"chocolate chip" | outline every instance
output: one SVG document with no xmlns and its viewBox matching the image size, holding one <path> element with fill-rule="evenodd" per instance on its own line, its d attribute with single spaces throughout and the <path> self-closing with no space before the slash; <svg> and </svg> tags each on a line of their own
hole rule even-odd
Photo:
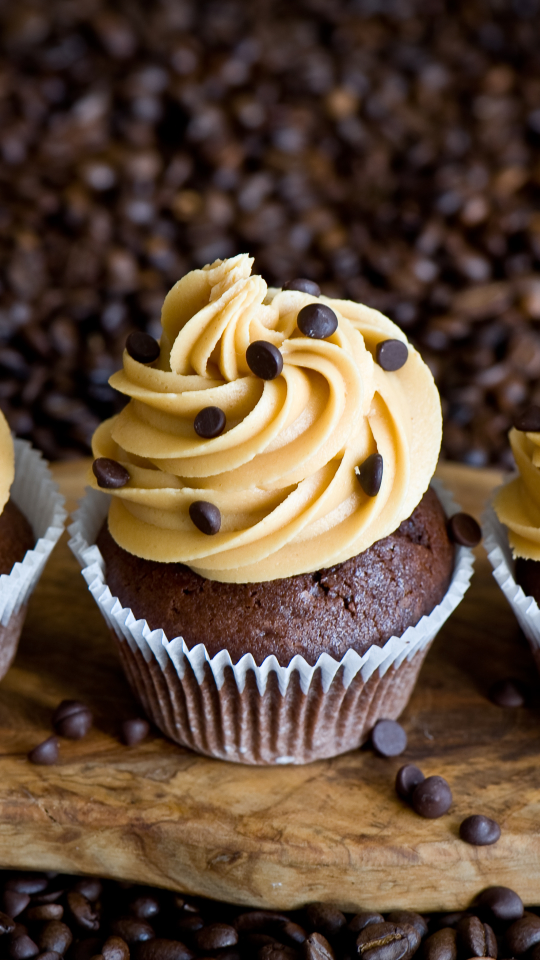
<svg viewBox="0 0 540 960">
<path fill-rule="evenodd" d="M 30 896 L 26 892 L 10 889 L 6 889 L 3 894 L 1 900 L 2 908 L 9 917 L 14 918 L 24 911 L 30 902 Z"/>
<path fill-rule="evenodd" d="M 296 278 L 283 284 L 283 290 L 290 290 L 299 291 L 315 297 L 320 297 L 321 293 L 320 287 L 314 282 L 308 279 L 302 278 Z"/>
<path fill-rule="evenodd" d="M 236 930 L 233 926 L 222 923 L 212 923 L 202 929 L 195 934 L 194 941 L 199 951 L 211 951 L 226 948 L 224 947 L 235 946 L 238 942 L 238 934 Z"/>
<path fill-rule="evenodd" d="M 456 935 L 456 930 L 448 927 L 437 931 L 429 936 L 424 942 L 423 949 L 424 960 L 456 960 L 457 956 Z"/>
<path fill-rule="evenodd" d="M 197 955 L 183 943 L 179 941 L 162 938 L 156 938 L 141 943 L 138 945 L 136 953 L 137 960 L 192 960 Z"/>
<path fill-rule="evenodd" d="M 540 432 L 540 406 L 533 404 L 515 418 L 513 425 L 516 430 L 523 432 Z"/>
<path fill-rule="evenodd" d="M 99 458 L 93 461 L 92 468 L 93 472 L 97 480 L 98 486 L 104 489 L 118 489 L 123 487 L 130 481 L 130 475 L 126 468 L 118 462 L 109 458 Z"/>
<path fill-rule="evenodd" d="M 447 782 L 444 778 L 435 775 L 427 778 L 417 785 L 412 793 L 411 802 L 412 806 L 416 813 L 426 818 L 435 819 L 440 817 L 447 813 L 450 808 L 452 801 L 452 794 L 449 786 Z"/>
<path fill-rule="evenodd" d="M 133 718 L 124 721 L 121 725 L 121 741 L 127 746 L 133 746 L 138 744 L 144 740 L 149 734 L 150 728 L 148 721 L 143 718 Z"/>
<path fill-rule="evenodd" d="M 396 339 L 388 339 L 378 343 L 376 347 L 376 360 L 380 367 L 388 372 L 392 372 L 396 371 L 404 366 L 408 358 L 408 347 L 403 341 Z"/>
<path fill-rule="evenodd" d="M 314 339 L 325 339 L 331 336 L 336 330 L 338 326 L 338 318 L 334 311 L 328 306 L 324 304 L 314 304 L 310 303 L 303 307 L 299 312 L 297 318 L 297 324 L 299 329 L 304 335 Z"/>
<path fill-rule="evenodd" d="M 125 347 L 128 353 L 134 360 L 142 364 L 149 364 L 154 362 L 160 355 L 160 347 L 157 341 L 150 335 L 142 331 L 133 331 L 127 338 Z"/>
<path fill-rule="evenodd" d="M 481 528 L 475 519 L 471 516 L 465 513 L 456 513 L 447 521 L 447 527 L 449 538 L 455 543 L 467 547 L 475 547 L 480 543 L 482 536 Z"/>
<path fill-rule="evenodd" d="M 189 515 L 194 525 L 204 534 L 210 536 L 217 534 L 221 526 L 221 514 L 218 508 L 212 503 L 205 501 L 193 501 L 189 507 Z"/>
<path fill-rule="evenodd" d="M 219 407 L 213 406 L 209 406 L 199 411 L 194 420 L 194 430 L 200 437 L 209 439 L 217 437 L 225 430 L 226 420 L 225 413 Z"/>
<path fill-rule="evenodd" d="M 533 914 L 527 914 L 513 923 L 506 932 L 505 937 L 506 944 L 510 952 L 509 956 L 519 956 L 525 953 L 540 942 L 540 917 Z"/>
<path fill-rule="evenodd" d="M 283 367 L 283 358 L 279 350 L 270 342 L 259 340 L 250 344 L 246 352 L 246 360 L 251 371 L 257 376 L 264 380 L 272 380 L 281 374 Z"/>
<path fill-rule="evenodd" d="M 365 494 L 371 498 L 377 495 L 381 487 L 383 475 L 383 459 L 380 454 L 376 453 L 367 457 L 365 461 L 359 466 L 355 467 L 355 473 Z"/>
<path fill-rule="evenodd" d="M 329 942 L 322 934 L 316 932 L 309 935 L 306 939 L 303 946 L 303 951 L 305 960 L 335 960 L 335 954 Z"/>
<path fill-rule="evenodd" d="M 35 942 L 27 934 L 23 934 L 19 936 L 11 936 L 7 951 L 11 960 L 28 960 L 38 955 L 40 951 Z"/>
<path fill-rule="evenodd" d="M 73 941 L 73 936 L 69 927 L 64 923 L 58 920 L 52 920 L 44 925 L 40 932 L 38 939 L 39 948 L 43 951 L 53 951 L 61 955 L 65 953 Z"/>
<path fill-rule="evenodd" d="M 478 957 L 487 957 L 497 959 L 497 941 L 492 929 L 489 925 L 483 923 L 475 916 L 461 918 L 456 927 L 456 944 L 461 955 L 469 958 Z"/>
<path fill-rule="evenodd" d="M 356 941 L 358 955 L 369 960 L 401 960 L 409 952 L 409 944 L 404 932 L 399 926 L 388 922 L 368 925 L 359 935 Z"/>
<path fill-rule="evenodd" d="M 490 845 L 498 841 L 502 832 L 497 822 L 483 815 L 471 815 L 461 822 L 459 833 L 461 839 L 469 844 L 477 846 Z"/>
<path fill-rule="evenodd" d="M 503 886 L 495 886 L 484 889 L 478 896 L 475 901 L 475 905 L 484 913 L 488 920 L 492 920 L 506 922 L 511 922 L 520 919 L 523 915 L 524 911 L 523 902 L 517 893 L 511 889 Z"/>
<path fill-rule="evenodd" d="M 306 908 L 306 914 L 310 924 L 315 930 L 331 936 L 335 935 L 346 923 L 346 919 L 344 915 L 337 907 L 330 903 L 320 902 L 315 902 L 310 904 Z"/>
<path fill-rule="evenodd" d="M 425 780 L 425 776 L 419 768 L 411 764 L 408 764 L 401 767 L 396 775 L 395 786 L 396 792 L 402 800 L 409 802 L 416 786 Z"/>
<path fill-rule="evenodd" d="M 128 945 L 125 940 L 117 936 L 110 936 L 104 943 L 101 951 L 103 956 L 104 960 L 130 960 L 130 953 Z"/>
<path fill-rule="evenodd" d="M 57 737 L 51 736 L 40 744 L 33 748 L 28 754 L 28 760 L 34 764 L 45 765 L 53 765 L 58 761 L 59 755 L 59 747 Z"/>
<path fill-rule="evenodd" d="M 113 935 L 122 939 L 130 946 L 136 944 L 153 939 L 155 935 L 153 928 L 145 921 L 129 916 L 116 918 L 111 924 L 111 931 Z"/>
<path fill-rule="evenodd" d="M 83 738 L 89 731 L 93 722 L 93 715 L 89 708 L 84 704 L 74 700 L 64 700 L 59 704 L 54 713 L 52 719 L 52 723 L 55 730 L 59 735 L 75 740 Z"/>
<path fill-rule="evenodd" d="M 509 678 L 497 681 L 490 687 L 488 695 L 490 700 L 496 705 L 505 708 L 515 708 L 523 706 L 525 702 L 525 698 L 523 690 L 523 684 L 518 680 Z"/>
<path fill-rule="evenodd" d="M 401 726 L 397 721 L 385 719 L 381 719 L 375 725 L 371 734 L 371 738 L 372 746 L 380 756 L 387 757 L 391 757 L 398 756 L 403 753 L 407 746 L 407 735 Z"/>
</svg>

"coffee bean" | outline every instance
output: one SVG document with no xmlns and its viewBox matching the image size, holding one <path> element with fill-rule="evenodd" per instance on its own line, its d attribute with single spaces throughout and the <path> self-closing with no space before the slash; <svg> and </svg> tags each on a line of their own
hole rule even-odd
<svg viewBox="0 0 540 960">
<path fill-rule="evenodd" d="M 297 278 L 283 283 L 283 290 L 290 290 L 299 291 L 315 297 L 320 297 L 321 293 L 320 287 L 313 281 L 303 278 Z"/>
<path fill-rule="evenodd" d="M 505 937 L 506 944 L 510 952 L 509 956 L 519 956 L 525 953 L 531 948 L 540 942 L 540 918 L 532 914 L 528 914 L 514 922 L 506 932 Z"/>
<path fill-rule="evenodd" d="M 21 936 L 11 936 L 7 950 L 9 957 L 13 960 L 28 960 L 38 955 L 40 951 L 35 942 L 27 934 L 22 934 Z"/>
<path fill-rule="evenodd" d="M 355 467 L 355 473 L 365 494 L 369 497 L 373 497 L 377 495 L 381 487 L 383 475 L 383 459 L 380 454 L 376 453 L 367 457 L 360 466 Z"/>
<path fill-rule="evenodd" d="M 449 538 L 455 543 L 467 547 L 474 547 L 478 545 L 482 538 L 482 532 L 480 526 L 474 518 L 465 513 L 456 513 L 447 521 L 447 527 Z"/>
<path fill-rule="evenodd" d="M 456 930 L 452 928 L 447 927 L 439 930 L 432 934 L 424 941 L 423 948 L 423 954 L 424 960 L 456 960 L 457 956 L 456 935 Z"/>
<path fill-rule="evenodd" d="M 297 318 L 297 324 L 300 331 L 306 336 L 315 339 L 325 339 L 334 334 L 338 326 L 338 319 L 336 314 L 330 307 L 325 304 L 316 304 L 310 303 L 303 307 L 299 312 Z"/>
<path fill-rule="evenodd" d="M 0 911 L 0 936 L 10 934 L 14 931 L 15 927 L 14 921 L 11 917 L 4 913 Z"/>
<path fill-rule="evenodd" d="M 253 910 L 248 912 L 241 914 L 235 918 L 234 925 L 235 929 L 240 933 L 249 932 L 266 932 L 273 928 L 281 928 L 284 924 L 288 922 L 288 918 L 285 914 L 267 910 Z"/>
<path fill-rule="evenodd" d="M 419 768 L 411 764 L 408 764 L 401 767 L 396 776 L 395 787 L 397 795 L 404 801 L 409 802 L 416 786 L 425 780 L 425 776 Z"/>
<path fill-rule="evenodd" d="M 47 904 L 42 904 L 28 909 L 26 913 L 26 919 L 30 922 L 53 920 L 61 920 L 63 916 L 64 910 L 63 905 L 56 903 L 51 903 Z"/>
<path fill-rule="evenodd" d="M 226 424 L 226 417 L 224 412 L 218 406 L 208 406 L 199 411 L 194 420 L 194 430 L 201 438 L 214 438 L 219 436 L 225 428 Z"/>
<path fill-rule="evenodd" d="M 52 723 L 55 730 L 59 735 L 72 739 L 82 739 L 89 731 L 93 722 L 93 717 L 92 713 L 87 706 L 75 700 L 66 700 L 61 702 L 53 714 Z"/>
<path fill-rule="evenodd" d="M 160 904 L 156 897 L 148 895 L 143 895 L 130 902 L 129 908 L 131 913 L 140 919 L 149 919 L 160 912 Z"/>
<path fill-rule="evenodd" d="M 272 380 L 281 374 L 283 367 L 283 358 L 279 350 L 270 342 L 259 340 L 250 344 L 246 352 L 246 357 L 247 363 L 251 371 L 258 377 L 264 380 Z"/>
<path fill-rule="evenodd" d="M 524 909 L 522 901 L 518 894 L 509 888 L 501 886 L 493 886 L 486 889 L 479 894 L 475 900 L 475 904 L 485 915 L 488 920 L 492 921 L 511 922 L 520 919 L 523 915 Z"/>
<path fill-rule="evenodd" d="M 540 432 L 540 406 L 532 404 L 528 408 L 515 418 L 513 425 L 515 429 L 521 432 Z"/>
<path fill-rule="evenodd" d="M 306 939 L 303 945 L 303 955 L 306 960 L 335 960 L 335 954 L 327 939 L 321 934 L 316 932 L 309 935 Z"/>
<path fill-rule="evenodd" d="M 94 902 L 99 899 L 103 891 L 103 885 L 99 879 L 92 877 L 84 877 L 77 880 L 73 887 L 74 891 L 78 892 L 85 896 L 89 901 Z"/>
<path fill-rule="evenodd" d="M 189 507 L 189 515 L 194 525 L 204 534 L 208 536 L 212 536 L 217 534 L 221 527 L 221 514 L 218 508 L 213 504 L 207 501 L 193 501 Z"/>
<path fill-rule="evenodd" d="M 278 943 L 266 945 L 261 948 L 257 955 L 257 960 L 299 960 L 300 954 L 294 949 L 288 946 Z"/>
<path fill-rule="evenodd" d="M 142 364 L 149 364 L 154 362 L 160 356 L 160 347 L 157 341 L 150 335 L 142 331 L 133 331 L 127 338 L 125 347 L 128 353 L 134 360 Z"/>
<path fill-rule="evenodd" d="M 64 923 L 58 920 L 51 920 L 42 928 L 38 938 L 38 943 L 41 950 L 46 951 L 51 950 L 63 956 L 71 944 L 73 939 L 70 928 Z"/>
<path fill-rule="evenodd" d="M 180 941 L 172 940 L 161 938 L 157 938 L 137 944 L 136 952 L 137 960 L 193 960 L 196 954 Z"/>
<path fill-rule="evenodd" d="M 82 894 L 73 890 L 67 894 L 67 905 L 77 925 L 86 930 L 95 931 L 99 929 L 100 923 L 98 913 L 88 899 Z"/>
<path fill-rule="evenodd" d="M 375 725 L 372 731 L 371 736 L 372 745 L 379 755 L 385 757 L 391 757 L 398 756 L 403 753 L 407 746 L 407 737 L 405 732 L 399 723 L 393 720 L 381 719 Z"/>
<path fill-rule="evenodd" d="M 176 919 L 176 927 L 181 934 L 183 935 L 187 933 L 193 933 L 203 928 L 204 924 L 202 917 L 198 914 L 186 914 Z"/>
<path fill-rule="evenodd" d="M 371 924 L 364 928 L 357 938 L 356 943 L 359 956 L 372 960 L 400 960 L 408 954 L 409 944 L 403 931 L 398 925 L 386 922 L 376 924 Z"/>
<path fill-rule="evenodd" d="M 488 957 L 496 960 L 497 954 L 497 942 L 492 929 L 488 924 L 483 924 L 478 917 L 470 916 L 460 920 L 456 927 L 456 943 L 461 955 L 469 958 L 478 957 Z"/>
<path fill-rule="evenodd" d="M 430 776 L 417 785 L 412 793 L 411 802 L 412 806 L 416 813 L 424 817 L 432 819 L 439 818 L 449 811 L 452 801 L 452 794 L 449 786 L 445 779 L 439 776 Z"/>
<path fill-rule="evenodd" d="M 385 371 L 392 372 L 396 371 L 404 366 L 408 358 L 408 347 L 403 341 L 396 339 L 388 339 L 378 343 L 376 349 L 376 361 Z"/>
<path fill-rule="evenodd" d="M 333 904 L 321 902 L 316 902 L 309 904 L 306 908 L 306 913 L 309 923 L 315 930 L 331 936 L 335 935 L 340 929 L 346 925 L 346 919 L 343 913 L 336 907 Z"/>
<path fill-rule="evenodd" d="M 461 839 L 469 844 L 477 846 L 490 845 L 496 843 L 500 837 L 501 831 L 497 822 L 483 815 L 472 815 L 462 821 L 459 830 L 459 834 Z"/>
<path fill-rule="evenodd" d="M 9 917 L 14 918 L 24 911 L 30 902 L 30 895 L 26 893 L 11 889 L 6 889 L 3 894 L 0 901 L 2 908 Z"/>
<path fill-rule="evenodd" d="M 307 937 L 307 934 L 304 928 L 298 924 L 290 920 L 286 921 L 281 928 L 281 935 L 295 944 L 303 944 Z"/>
<path fill-rule="evenodd" d="M 42 765 L 53 765 L 58 761 L 59 755 L 59 747 L 57 737 L 51 736 L 40 744 L 33 748 L 28 754 L 28 760 L 32 763 Z"/>
<path fill-rule="evenodd" d="M 464 918 L 473 915 L 469 912 L 465 911 L 458 911 L 447 914 L 444 914 L 437 918 L 437 922 L 438 928 L 449 927 L 457 927 L 458 922 Z"/>
<path fill-rule="evenodd" d="M 37 874 L 29 873 L 11 877 L 7 882 L 5 886 L 5 890 L 27 895 L 32 896 L 39 894 L 46 890 L 49 882 L 48 878 L 42 874 Z"/>
<path fill-rule="evenodd" d="M 135 746 L 144 740 L 148 735 L 150 731 L 150 726 L 147 720 L 140 718 L 132 718 L 122 722 L 121 729 L 121 741 L 127 746 Z"/>
<path fill-rule="evenodd" d="M 387 915 L 387 920 L 400 926 L 406 924 L 412 926 L 417 932 L 420 940 L 426 935 L 428 930 L 428 925 L 422 916 L 416 912 L 403 910 L 394 910 Z"/>
<path fill-rule="evenodd" d="M 60 960 L 60 955 L 54 951 L 47 950 L 49 951 L 44 951 L 39 953 L 37 960 Z"/>
<path fill-rule="evenodd" d="M 81 940 L 76 939 L 70 951 L 70 960 L 89 960 L 96 955 L 100 955 L 100 949 L 102 942 L 101 938 L 93 937 L 89 937 Z"/>
<path fill-rule="evenodd" d="M 231 946 L 235 946 L 238 942 L 238 934 L 236 930 L 233 926 L 222 923 L 212 923 L 202 929 L 195 934 L 194 941 L 199 950 L 216 950 Z"/>
<path fill-rule="evenodd" d="M 125 487 L 130 479 L 130 475 L 127 469 L 121 464 L 113 459 L 101 457 L 95 460 L 92 465 L 93 472 L 97 480 L 98 486 L 104 489 L 117 489 Z"/>
<path fill-rule="evenodd" d="M 116 918 L 111 924 L 111 931 L 113 935 L 122 939 L 130 946 L 139 943 L 153 939 L 155 935 L 153 928 L 145 921 L 129 916 Z"/>
<path fill-rule="evenodd" d="M 368 925 L 384 923 L 384 918 L 381 914 L 374 912 L 367 911 L 355 914 L 349 922 L 348 925 L 348 929 L 353 933 L 358 933 L 365 929 Z"/>
<path fill-rule="evenodd" d="M 490 688 L 488 694 L 491 701 L 498 706 L 505 708 L 514 708 L 523 706 L 525 702 L 523 687 L 519 680 L 509 678 L 496 681 Z"/>
<path fill-rule="evenodd" d="M 130 953 L 128 945 L 122 938 L 115 936 L 110 936 L 104 943 L 101 951 L 103 956 L 104 960 L 130 960 Z"/>
</svg>

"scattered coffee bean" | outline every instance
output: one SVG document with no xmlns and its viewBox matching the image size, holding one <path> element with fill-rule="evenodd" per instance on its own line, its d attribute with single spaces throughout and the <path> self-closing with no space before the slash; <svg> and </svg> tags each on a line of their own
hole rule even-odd
<svg viewBox="0 0 540 960">
<path fill-rule="evenodd" d="M 377 924 L 370 924 L 361 931 L 356 941 L 358 955 L 369 960 L 400 960 L 408 954 L 409 946 L 407 938 L 400 926 L 387 922 Z"/>
<path fill-rule="evenodd" d="M 515 429 L 521 432 L 540 432 L 540 406 L 533 404 L 515 418 L 513 425 Z"/>
<path fill-rule="evenodd" d="M 447 527 L 449 538 L 455 543 L 467 547 L 474 547 L 478 545 L 482 538 L 482 533 L 481 528 L 475 519 L 471 516 L 465 513 L 456 513 L 448 520 Z"/>
<path fill-rule="evenodd" d="M 475 901 L 475 905 L 482 911 L 490 922 L 495 921 L 510 922 L 520 919 L 523 915 L 524 911 L 523 902 L 517 893 L 511 889 L 503 886 L 493 886 L 486 889 L 479 894 Z"/>
<path fill-rule="evenodd" d="M 59 705 L 53 714 L 52 723 L 57 734 L 75 740 L 83 738 L 89 731 L 93 722 L 93 716 L 91 711 L 85 704 L 72 700 L 64 700 Z"/>
<path fill-rule="evenodd" d="M 49 882 L 47 877 L 42 874 L 29 873 L 27 874 L 19 874 L 9 879 L 5 886 L 5 890 L 14 891 L 18 893 L 26 894 L 33 896 L 43 893 L 46 889 Z"/>
<path fill-rule="evenodd" d="M 104 943 L 101 951 L 103 956 L 104 960 L 130 960 L 130 953 L 128 945 L 125 940 L 117 936 L 110 936 Z"/>
<path fill-rule="evenodd" d="M 125 487 L 130 479 L 130 475 L 127 469 L 117 461 L 109 458 L 102 458 L 95 459 L 92 465 L 92 469 L 97 481 L 99 487 L 106 489 L 117 489 Z"/>
<path fill-rule="evenodd" d="M 320 297 L 321 293 L 320 287 L 314 282 L 308 279 L 302 278 L 297 278 L 283 283 L 283 290 L 292 290 L 305 293 L 315 297 Z"/>
<path fill-rule="evenodd" d="M 15 928 L 15 924 L 13 918 L 4 913 L 0 911 L 0 936 L 12 933 Z"/>
<path fill-rule="evenodd" d="M 42 927 L 38 939 L 39 948 L 43 951 L 53 951 L 63 956 L 71 944 L 73 939 L 70 928 L 64 923 L 58 920 L 51 920 Z"/>
<path fill-rule="evenodd" d="M 59 747 L 57 737 L 51 736 L 40 744 L 33 748 L 28 754 L 28 760 L 32 763 L 42 765 L 53 765 L 58 761 L 59 755 Z"/>
<path fill-rule="evenodd" d="M 495 682 L 490 688 L 488 694 L 491 701 L 496 705 L 505 708 L 515 708 L 523 706 L 525 702 L 524 689 L 524 685 L 518 680 L 511 678 L 507 678 Z"/>
<path fill-rule="evenodd" d="M 459 832 L 460 838 L 467 843 L 477 846 L 490 845 L 496 843 L 500 837 L 501 831 L 497 822 L 483 815 L 471 815 L 461 822 Z"/>
<path fill-rule="evenodd" d="M 371 734 L 371 738 L 372 746 L 381 757 L 391 757 L 398 756 L 404 752 L 407 746 L 407 735 L 401 726 L 397 721 L 385 719 L 380 719 L 375 725 Z"/>
<path fill-rule="evenodd" d="M 306 336 L 315 339 L 325 339 L 331 336 L 337 330 L 338 324 L 338 319 L 336 314 L 330 307 L 325 304 L 316 304 L 310 303 L 303 307 L 299 312 L 297 318 L 297 324 L 300 331 Z"/>
<path fill-rule="evenodd" d="M 155 937 L 155 933 L 152 927 L 146 921 L 140 920 L 134 917 L 129 916 L 125 917 L 120 917 L 113 921 L 111 928 L 113 935 L 122 939 L 130 946 L 150 940 Z"/>
<path fill-rule="evenodd" d="M 306 938 L 303 947 L 303 951 L 305 960 L 335 960 L 335 954 L 329 942 L 322 934 L 315 932 Z"/>
<path fill-rule="evenodd" d="M 378 343 L 376 349 L 376 360 L 380 367 L 388 372 L 393 372 L 398 370 L 404 366 L 408 358 L 408 347 L 403 341 L 396 339 L 388 339 Z"/>
<path fill-rule="evenodd" d="M 160 356 L 160 347 L 158 342 L 150 335 L 142 331 L 133 331 L 127 338 L 125 347 L 128 353 L 134 360 L 142 364 L 149 364 L 154 362 Z"/>
<path fill-rule="evenodd" d="M 144 895 L 139 897 L 138 897 L 130 903 L 129 907 L 132 914 L 140 919 L 149 919 L 157 915 L 160 911 L 160 906 L 159 902 L 156 898 L 149 895 Z"/>
<path fill-rule="evenodd" d="M 30 922 L 54 920 L 61 920 L 63 916 L 64 910 L 63 905 L 56 903 L 50 903 L 46 904 L 43 904 L 29 908 L 26 913 L 26 919 Z"/>
<path fill-rule="evenodd" d="M 315 930 L 327 935 L 333 936 L 343 927 L 346 925 L 346 919 L 343 913 L 331 903 L 317 902 L 313 902 L 307 906 L 306 913 L 310 926 Z"/>
<path fill-rule="evenodd" d="M 179 941 L 160 938 L 156 938 L 139 943 L 137 947 L 136 954 L 137 960 L 192 960 L 197 955 L 183 943 Z"/>
<path fill-rule="evenodd" d="M 226 425 L 226 417 L 224 412 L 218 406 L 208 406 L 199 411 L 194 420 L 194 431 L 202 438 L 215 438 L 221 435 Z"/>
<path fill-rule="evenodd" d="M 348 924 L 348 928 L 351 932 L 356 934 L 359 933 L 368 926 L 374 924 L 379 924 L 385 922 L 384 918 L 381 914 L 374 912 L 367 911 L 355 914 L 349 922 Z"/>
<path fill-rule="evenodd" d="M 456 930 L 450 927 L 446 927 L 439 930 L 430 935 L 424 942 L 423 947 L 423 954 L 424 960 L 456 960 L 457 956 L 456 934 Z"/>
<path fill-rule="evenodd" d="M 233 926 L 222 923 L 213 923 L 206 926 L 195 934 L 194 941 L 197 947 L 200 951 L 207 950 L 211 951 L 225 948 L 226 947 L 235 946 L 238 942 L 238 934 L 236 930 Z"/>
<path fill-rule="evenodd" d="M 425 780 L 425 776 L 419 768 L 412 764 L 408 764 L 401 767 L 396 776 L 395 787 L 397 795 L 404 801 L 409 802 L 413 792 L 417 785 L 421 783 Z"/>
<path fill-rule="evenodd" d="M 10 937 L 7 951 L 11 960 L 28 960 L 38 955 L 40 951 L 36 943 L 26 934 L 21 934 L 23 935 Z"/>
<path fill-rule="evenodd" d="M 492 929 L 489 925 L 484 923 L 476 916 L 469 916 L 460 920 L 456 927 L 456 943 L 461 955 L 469 958 L 478 957 L 488 957 L 496 960 L 498 947 L 496 938 Z"/>
<path fill-rule="evenodd" d="M 383 475 L 383 459 L 380 454 L 376 453 L 367 457 L 365 461 L 359 466 L 355 467 L 355 473 L 365 494 L 369 497 L 373 497 L 377 495 L 381 487 Z"/>
<path fill-rule="evenodd" d="M 251 371 L 258 377 L 264 380 L 272 380 L 281 374 L 283 367 L 283 358 L 279 350 L 270 342 L 259 340 L 250 344 L 246 352 L 246 357 L 247 363 Z"/>
<path fill-rule="evenodd" d="M 387 920 L 400 926 L 409 925 L 413 927 L 417 932 L 420 940 L 428 933 L 428 925 L 422 916 L 416 912 L 403 910 L 394 910 L 387 915 Z"/>
<path fill-rule="evenodd" d="M 189 515 L 194 525 L 204 534 L 208 536 L 212 536 L 217 534 L 221 527 L 221 514 L 218 508 L 213 504 L 207 501 L 193 501 L 189 507 Z"/>
<path fill-rule="evenodd" d="M 76 881 L 73 888 L 75 891 L 80 893 L 93 903 L 101 897 L 103 890 L 103 885 L 98 878 L 90 877 L 83 877 Z"/>
<path fill-rule="evenodd" d="M 147 720 L 143 718 L 132 718 L 124 721 L 121 726 L 121 741 L 127 746 L 134 746 L 142 742 L 148 735 L 150 731 L 150 726 Z"/>
<path fill-rule="evenodd" d="M 528 951 L 534 946 L 540 942 L 540 917 L 530 913 L 514 922 L 506 932 L 505 937 L 505 941 L 511 956 L 520 956 Z"/>
<path fill-rule="evenodd" d="M 11 889 L 6 889 L 4 892 L 0 901 L 2 908 L 9 917 L 15 918 L 24 911 L 30 902 L 30 895 L 24 892 Z"/>
<path fill-rule="evenodd" d="M 203 928 L 204 924 L 202 917 L 197 913 L 193 914 L 187 914 L 176 919 L 176 927 L 182 936 L 188 933 L 194 933 Z"/>
<path fill-rule="evenodd" d="M 99 915 L 97 911 L 87 898 L 82 894 L 72 889 L 67 895 L 67 906 L 76 924 L 84 930 L 97 931 L 100 926 Z"/>
<path fill-rule="evenodd" d="M 411 797 L 411 804 L 416 813 L 424 817 L 431 819 L 435 819 L 440 817 L 447 813 L 452 803 L 452 794 L 449 786 L 445 779 L 439 776 L 430 776 L 417 785 L 414 790 Z"/>
</svg>

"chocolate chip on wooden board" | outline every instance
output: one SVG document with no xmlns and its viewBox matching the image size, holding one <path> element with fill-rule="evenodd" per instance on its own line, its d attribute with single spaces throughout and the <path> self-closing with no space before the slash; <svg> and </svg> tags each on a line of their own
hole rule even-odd
<svg viewBox="0 0 540 960">
<path fill-rule="evenodd" d="M 510 888 L 502 886 L 493 886 L 485 889 L 476 897 L 473 905 L 484 917 L 489 923 L 506 922 L 511 922 L 519 919 L 523 916 L 524 910 L 523 902 L 517 893 Z"/>
<path fill-rule="evenodd" d="M 461 839 L 467 843 L 472 845 L 479 846 L 491 845 L 497 842 L 501 835 L 501 830 L 499 824 L 494 820 L 483 815 L 471 815 L 460 823 L 459 834 Z"/>
<path fill-rule="evenodd" d="M 395 786 L 396 792 L 401 799 L 407 802 L 410 802 L 414 789 L 425 780 L 425 776 L 419 768 L 412 764 L 408 764 L 401 767 L 396 775 Z"/>
<path fill-rule="evenodd" d="M 93 722 L 93 715 L 90 709 L 84 704 L 75 700 L 64 700 L 58 706 L 53 714 L 52 723 L 56 733 L 67 738 L 76 740 L 84 737 L 89 731 Z"/>
<path fill-rule="evenodd" d="M 150 729 L 150 724 L 145 718 L 131 718 L 122 722 L 121 727 L 121 741 L 127 746 L 134 746 L 140 743 L 149 735 Z"/>
<path fill-rule="evenodd" d="M 488 694 L 490 700 L 496 705 L 505 708 L 517 708 L 523 706 L 525 702 L 525 685 L 520 681 L 514 678 L 507 678 L 496 681 L 489 689 Z"/>
<path fill-rule="evenodd" d="M 373 728 L 371 735 L 371 742 L 373 747 L 378 754 L 383 757 L 393 757 L 398 756 L 404 752 L 407 746 L 407 736 L 404 730 L 396 720 L 379 719 Z"/>
<path fill-rule="evenodd" d="M 51 736 L 31 750 L 28 754 L 28 760 L 32 763 L 40 765 L 53 765 L 59 760 L 59 746 L 57 737 Z"/>
<path fill-rule="evenodd" d="M 447 813 L 452 803 L 452 794 L 449 786 L 445 779 L 439 776 L 435 775 L 427 778 L 417 785 L 413 791 L 411 797 L 411 803 L 414 810 L 421 816 L 431 819 L 435 819 L 440 817 Z"/>
</svg>

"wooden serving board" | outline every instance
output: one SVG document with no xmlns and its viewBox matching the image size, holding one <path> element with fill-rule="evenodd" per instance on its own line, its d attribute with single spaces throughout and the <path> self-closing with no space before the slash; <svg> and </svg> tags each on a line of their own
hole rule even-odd
<svg viewBox="0 0 540 960">
<path fill-rule="evenodd" d="M 106 875 L 241 903 L 285 909 L 313 900 L 334 900 L 344 908 L 462 909 L 479 890 L 490 884 L 510 885 L 530 904 L 540 902 L 540 709 L 501 710 L 487 701 L 486 690 L 494 680 L 510 675 L 537 682 L 533 660 L 503 596 L 499 593 L 481 548 L 472 588 L 434 643 L 403 721 L 410 740 L 406 755 L 392 760 L 377 758 L 369 748 L 303 767 L 251 768 L 203 758 L 175 746 L 157 734 L 135 748 L 126 748 L 117 740 L 120 720 L 139 712 L 121 670 L 107 630 L 64 539 L 55 551 L 32 599 L 16 663 L 0 686 L 0 865 Z M 419 764 L 426 774 L 440 773 L 450 782 L 455 800 L 449 814 L 436 821 L 422 820 L 396 798 L 393 786 L 396 771 L 404 761 Z M 60 762 L 51 768 L 30 765 L 26 752 L 49 735 L 51 712 L 62 698 L 82 699 L 95 711 L 96 726 L 82 742 L 62 741 Z M 477 515 L 500 474 L 444 464 L 439 471 L 465 509 Z M 476 848 L 459 841 L 458 830 L 462 818 L 480 812 L 499 820 L 503 836 L 495 846 Z M 87 462 L 57 465 L 54 472 L 70 502 L 81 493 Z"/>
</svg>

